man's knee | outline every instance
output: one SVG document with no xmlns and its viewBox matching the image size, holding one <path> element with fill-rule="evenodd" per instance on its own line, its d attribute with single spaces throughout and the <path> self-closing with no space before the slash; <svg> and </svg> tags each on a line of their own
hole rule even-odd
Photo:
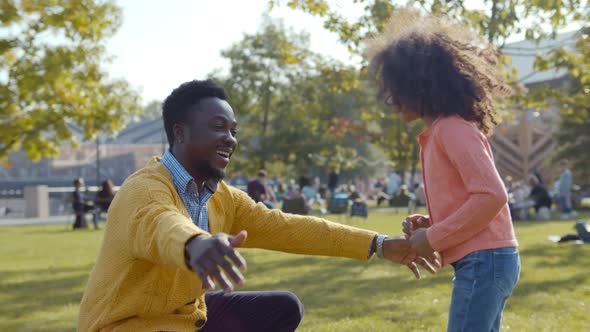
<svg viewBox="0 0 590 332">
<path fill-rule="evenodd" d="M 281 291 L 277 295 L 280 299 L 278 304 L 283 312 L 295 322 L 299 323 L 302 319 L 304 314 L 304 308 L 302 303 L 299 299 L 294 293 L 287 291 Z"/>
</svg>

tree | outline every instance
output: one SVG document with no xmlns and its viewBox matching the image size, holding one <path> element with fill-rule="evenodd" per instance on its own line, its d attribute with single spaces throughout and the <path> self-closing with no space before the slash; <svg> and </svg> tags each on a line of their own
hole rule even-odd
<svg viewBox="0 0 590 332">
<path fill-rule="evenodd" d="M 567 114 L 562 117 L 562 121 L 558 135 L 558 139 L 560 143 L 560 150 L 558 154 L 559 158 L 566 158 L 572 161 L 571 167 L 574 174 L 574 179 L 575 183 L 583 185 L 590 186 L 590 168 L 587 166 L 590 165 L 590 155 L 588 152 L 588 146 L 590 146 L 590 135 L 587 134 L 590 132 L 590 108 L 587 106 L 578 111 L 576 115 L 571 114 Z"/>
<path fill-rule="evenodd" d="M 482 0 L 483 7 L 460 0 L 407 0 L 403 1 L 379 0 L 354 0 L 362 13 L 357 20 L 351 22 L 331 7 L 328 0 L 270 0 L 271 7 L 285 3 L 288 7 L 325 18 L 324 26 L 329 30 L 337 33 L 341 41 L 348 46 L 351 52 L 358 53 L 362 51 L 362 41 L 373 33 L 382 31 L 392 12 L 397 8 L 408 6 L 418 7 L 424 12 L 434 14 L 442 14 L 460 21 L 485 36 L 489 42 L 501 49 L 505 44 L 507 39 L 512 35 L 524 32 L 526 39 L 539 40 L 554 35 L 558 30 L 571 24 L 578 23 L 583 25 L 588 24 L 590 8 L 587 0 L 548 1 L 500 0 Z"/>
<path fill-rule="evenodd" d="M 562 109 L 562 120 L 558 137 L 560 144 L 559 157 L 566 158 L 573 161 L 572 168 L 576 180 L 585 185 L 590 185 L 590 167 L 590 155 L 587 150 L 590 145 L 590 64 L 587 60 L 590 56 L 590 29 L 586 29 L 576 44 L 576 52 L 560 52 L 555 55 L 556 59 L 549 59 L 548 62 L 559 62 L 570 65 L 571 83 L 565 87 L 561 87 L 561 91 L 552 90 L 553 94 L 551 99 L 559 102 Z M 566 59 L 557 59 L 562 57 Z"/>
<path fill-rule="evenodd" d="M 0 157 L 5 157 L 9 152 L 21 149 L 33 160 L 57 155 L 60 144 L 80 144 L 69 128 L 74 125 L 84 130 L 84 139 L 92 139 L 101 132 L 112 135 L 123 126 L 127 119 L 139 110 L 139 95 L 123 80 L 110 80 L 101 65 L 108 60 L 104 45 L 105 40 L 113 35 L 122 23 L 122 13 L 112 0 L 57 0 L 49 1 L 33 0 L 27 1 L 5 0 L 0 3 L 0 107 Z"/>
<path fill-rule="evenodd" d="M 243 144 L 243 148 L 256 151 L 255 155 L 252 155 L 258 162 L 260 168 L 264 168 L 266 162 L 272 154 L 271 147 L 268 140 L 270 123 L 277 108 L 278 98 L 282 86 L 286 84 L 300 71 L 305 71 L 309 69 L 309 63 L 305 63 L 311 54 L 308 49 L 308 36 L 285 29 L 282 23 L 274 22 L 269 17 L 264 17 L 259 34 L 246 34 L 242 40 L 223 52 L 222 56 L 230 60 L 231 66 L 228 78 L 225 82 L 233 102 L 242 110 L 247 110 L 247 116 L 244 120 L 253 129 L 252 133 L 255 139 Z"/>
<path fill-rule="evenodd" d="M 333 166 L 356 167 L 364 150 L 356 148 L 369 142 L 354 141 L 358 138 L 338 130 L 343 124 L 347 129 L 355 118 L 359 118 L 357 98 L 352 91 L 343 94 L 336 82 L 348 81 L 352 90 L 356 81 L 349 79 L 356 76 L 356 69 L 344 66 L 336 61 L 323 58 L 309 51 L 309 36 L 284 29 L 283 23 L 266 18 L 258 33 L 244 36 L 242 40 L 221 53 L 230 61 L 229 75 L 225 76 L 214 74 L 223 84 L 227 90 L 232 106 L 236 109 L 239 120 L 240 153 L 236 161 L 240 168 L 253 173 L 256 168 L 280 165 L 291 175 L 305 173 L 312 167 L 326 167 Z"/>
<path fill-rule="evenodd" d="M 333 8 L 328 0 L 270 0 L 270 6 L 285 4 L 291 8 L 324 18 L 324 27 L 337 34 L 341 42 L 345 44 L 353 54 L 360 54 L 362 50 L 362 41 L 373 33 L 382 31 L 387 20 L 393 11 L 402 6 L 414 6 L 427 13 L 443 14 L 456 19 L 483 35 L 504 54 L 509 54 L 512 50 L 506 46 L 507 39 L 514 34 L 524 33 L 526 39 L 539 42 L 541 39 L 554 38 L 559 30 L 571 25 L 581 27 L 575 49 L 568 49 L 560 47 L 539 52 L 535 50 L 527 50 L 536 55 L 535 70 L 566 69 L 572 79 L 569 86 L 544 86 L 533 89 L 527 93 L 518 95 L 508 102 L 521 104 L 529 107 L 544 108 L 549 100 L 558 105 L 563 114 L 568 116 L 580 111 L 578 118 L 583 118 L 589 104 L 590 88 L 590 57 L 588 53 L 589 42 L 590 2 L 586 0 L 550 1 L 500 0 L 482 0 L 477 8 L 473 7 L 474 3 L 460 0 L 413 0 L 401 1 L 379 0 L 354 0 L 361 14 L 358 18 L 350 20 Z M 519 85 L 516 71 L 512 69 L 505 72 L 515 86 Z M 510 59 L 506 55 L 502 59 L 504 65 L 509 65 Z M 583 137 L 590 137 L 590 131 L 580 132 Z M 381 113 L 377 111 L 372 119 L 378 119 Z M 396 130 L 394 125 L 391 130 Z"/>
<path fill-rule="evenodd" d="M 153 100 L 144 107 L 139 117 L 140 119 L 145 120 L 151 120 L 160 119 L 162 116 L 162 101 L 157 100 Z"/>
<path fill-rule="evenodd" d="M 375 97 L 376 93 L 372 84 L 365 79 L 362 85 L 363 97 L 358 99 L 363 101 L 359 109 L 361 113 L 360 121 L 356 124 L 357 132 L 362 132 L 366 139 L 381 149 L 385 154 L 390 162 L 389 165 L 399 171 L 403 178 L 408 170 L 413 179 L 413 177 L 420 163 L 419 156 L 419 145 L 416 137 L 425 127 L 420 123 L 409 125 L 402 123 L 397 113 L 391 111 L 389 107 L 378 101 Z M 359 75 L 363 75 L 363 71 L 359 71 Z"/>
</svg>

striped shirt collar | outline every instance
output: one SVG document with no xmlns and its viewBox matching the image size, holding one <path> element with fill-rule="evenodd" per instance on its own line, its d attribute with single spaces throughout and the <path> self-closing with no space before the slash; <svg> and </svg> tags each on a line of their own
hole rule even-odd
<svg viewBox="0 0 590 332">
<path fill-rule="evenodd" d="M 194 181 L 194 179 L 178 161 L 168 148 L 161 159 L 161 161 L 171 174 L 174 183 L 177 189 L 181 195 L 185 194 L 189 188 L 192 182 L 196 184 Z M 205 188 L 209 190 L 213 194 L 217 189 L 218 181 L 214 180 L 209 180 L 205 182 Z"/>
</svg>

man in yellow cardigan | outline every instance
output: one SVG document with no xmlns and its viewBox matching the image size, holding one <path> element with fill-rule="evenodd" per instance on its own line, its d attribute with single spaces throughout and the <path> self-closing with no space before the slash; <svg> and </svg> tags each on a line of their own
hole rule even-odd
<svg viewBox="0 0 590 332">
<path fill-rule="evenodd" d="M 300 254 L 339 256 L 367 261 L 373 254 L 406 265 L 419 277 L 416 263 L 434 272 L 428 261 L 412 252 L 407 241 L 402 238 L 389 238 L 371 231 L 350 227 L 315 217 L 286 214 L 253 202 L 245 192 L 226 185 L 222 180 L 224 172 L 236 147 L 237 124 L 224 90 L 210 81 L 192 81 L 183 84 L 172 92 L 163 105 L 163 117 L 170 148 L 161 158 L 154 157 L 146 166 L 129 177 L 121 187 L 110 207 L 102 247 L 89 279 L 81 304 L 78 326 L 81 331 L 294 331 L 303 316 L 302 304 L 291 292 L 233 292 L 232 282 L 242 285 L 244 279 L 240 271 L 245 269 L 246 263 L 234 247 L 262 248 Z M 428 257 L 429 262 L 438 265 L 435 257 Z M 218 284 L 224 291 L 210 291 Z"/>
</svg>

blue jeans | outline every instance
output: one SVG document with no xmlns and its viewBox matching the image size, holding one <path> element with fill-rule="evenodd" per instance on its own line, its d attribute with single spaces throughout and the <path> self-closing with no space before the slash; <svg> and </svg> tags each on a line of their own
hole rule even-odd
<svg viewBox="0 0 590 332">
<path fill-rule="evenodd" d="M 571 201 L 569 195 L 565 194 L 560 194 L 559 199 L 562 210 L 562 211 L 564 214 L 569 213 L 572 211 L 571 205 Z"/>
<path fill-rule="evenodd" d="M 508 247 L 473 252 L 452 264 L 455 269 L 454 286 L 449 313 L 448 332 L 469 332 L 473 331 L 482 332 L 499 331 L 501 324 L 502 314 L 506 301 L 511 294 L 520 276 L 520 257 L 518 251 L 515 247 Z"/>
</svg>

